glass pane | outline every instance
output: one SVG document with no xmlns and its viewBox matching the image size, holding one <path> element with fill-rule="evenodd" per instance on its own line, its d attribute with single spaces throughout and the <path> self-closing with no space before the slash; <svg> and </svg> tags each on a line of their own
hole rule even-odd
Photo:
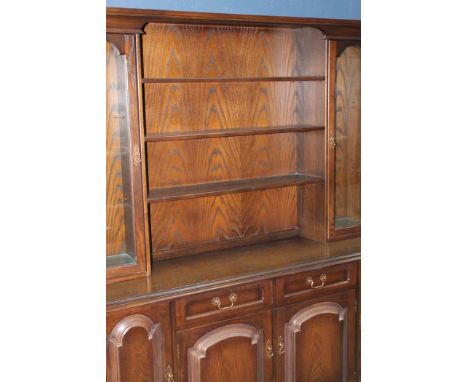
<svg viewBox="0 0 468 382">
<path fill-rule="evenodd" d="M 107 89 L 106 102 L 106 253 L 107 267 L 112 267 L 135 263 L 135 257 L 133 227 L 132 204 L 130 169 L 131 162 L 130 137 L 128 118 L 127 83 L 127 73 L 125 56 L 120 54 L 115 46 L 107 41 L 106 47 L 106 85 Z"/>
<path fill-rule="evenodd" d="M 361 94 L 360 48 L 356 46 L 349 46 L 338 56 L 336 69 L 337 75 L 336 79 L 335 98 L 335 158 L 335 229 L 339 229 L 359 225 L 361 217 L 361 190 L 360 186 L 361 170 L 360 166 L 361 154 L 360 140 L 361 130 Z"/>
</svg>

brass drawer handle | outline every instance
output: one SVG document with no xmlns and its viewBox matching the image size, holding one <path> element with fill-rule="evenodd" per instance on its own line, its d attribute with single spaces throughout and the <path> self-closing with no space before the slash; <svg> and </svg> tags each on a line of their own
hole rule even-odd
<svg viewBox="0 0 468 382">
<path fill-rule="evenodd" d="M 277 342 L 277 354 L 280 355 L 284 354 L 285 350 L 284 349 L 284 345 L 283 338 L 280 336 L 279 335 Z"/>
<path fill-rule="evenodd" d="M 133 162 L 135 167 L 138 167 L 141 163 L 142 161 L 139 148 L 138 145 L 134 145 L 133 150 Z"/>
<path fill-rule="evenodd" d="M 274 356 L 273 348 L 272 344 L 270 340 L 268 340 L 266 341 L 265 350 L 265 356 L 270 359 Z"/>
<path fill-rule="evenodd" d="M 326 278 L 327 280 L 327 276 L 324 272 L 320 277 L 321 285 L 320 285 L 315 288 L 320 288 L 324 286 L 325 284 Z"/>
<path fill-rule="evenodd" d="M 168 365 L 166 371 L 165 378 L 165 382 L 174 382 L 174 374 L 170 365 Z"/>
<path fill-rule="evenodd" d="M 313 289 L 321 288 L 326 285 L 325 284 L 327 277 L 326 273 L 324 273 L 320 275 L 320 277 L 321 285 L 314 287 L 314 282 L 312 277 L 310 276 L 306 277 L 306 284 L 310 286 Z"/>
<path fill-rule="evenodd" d="M 216 306 L 219 310 L 224 310 L 232 308 L 237 300 L 238 297 L 236 293 L 231 293 L 229 296 L 229 301 L 231 302 L 231 306 L 221 307 L 221 301 L 219 297 L 214 297 L 212 300 L 212 305 Z"/>
</svg>

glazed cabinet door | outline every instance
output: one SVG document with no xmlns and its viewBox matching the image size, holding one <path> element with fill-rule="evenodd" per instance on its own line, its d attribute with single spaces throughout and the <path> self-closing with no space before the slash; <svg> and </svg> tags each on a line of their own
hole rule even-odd
<svg viewBox="0 0 468 382">
<path fill-rule="evenodd" d="M 151 305 L 107 313 L 107 382 L 174 382 L 174 376 L 172 358 L 171 329 L 169 304 L 155 304 Z"/>
<path fill-rule="evenodd" d="M 329 105 L 328 118 L 327 182 L 328 216 L 328 239 L 346 238 L 359 235 L 361 222 L 361 98 L 361 51 L 359 42 L 343 41 L 329 41 L 328 46 Z"/>
<path fill-rule="evenodd" d="M 352 382 L 354 378 L 354 372 L 355 312 L 354 307 L 355 291 L 345 293 L 278 308 L 275 313 L 275 365 L 277 381 L 294 382 Z"/>
<path fill-rule="evenodd" d="M 116 281 L 146 275 L 149 271 L 149 265 L 146 248 L 145 235 L 142 154 L 141 150 L 138 99 L 137 43 L 138 35 L 114 34 L 108 34 L 106 42 L 106 254 L 107 276 L 108 281 Z"/>
<path fill-rule="evenodd" d="M 182 331 L 176 334 L 178 367 L 178 382 L 267 382 L 272 381 L 272 359 L 273 355 L 272 338 L 272 322 L 271 311 L 266 311 L 261 313 L 225 322 Z"/>
</svg>

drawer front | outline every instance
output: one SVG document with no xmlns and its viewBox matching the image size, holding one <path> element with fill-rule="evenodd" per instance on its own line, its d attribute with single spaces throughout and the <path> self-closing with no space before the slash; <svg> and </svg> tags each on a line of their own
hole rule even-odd
<svg viewBox="0 0 468 382">
<path fill-rule="evenodd" d="M 275 282 L 275 296 L 277 304 L 286 304 L 303 301 L 314 297 L 318 297 L 355 286 L 357 277 L 357 267 L 356 263 L 348 263 L 335 266 L 307 271 L 279 278 Z"/>
<path fill-rule="evenodd" d="M 272 280 L 258 282 L 240 285 L 197 294 L 179 299 L 175 301 L 176 319 L 176 325 L 178 329 L 193 327 L 242 315 L 247 312 L 259 311 L 271 306 L 273 302 L 272 293 Z"/>
</svg>

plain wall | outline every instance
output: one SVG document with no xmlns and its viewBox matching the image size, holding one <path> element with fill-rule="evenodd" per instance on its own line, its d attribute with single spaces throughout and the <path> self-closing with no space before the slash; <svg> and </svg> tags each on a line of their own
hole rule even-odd
<svg viewBox="0 0 468 382">
<path fill-rule="evenodd" d="M 188 0 L 184 1 L 180 0 L 106 0 L 107 7 L 118 7 L 152 9 L 225 13 L 286 16 L 326 18 L 349 19 L 361 19 L 361 7 L 360 0 Z"/>
</svg>

